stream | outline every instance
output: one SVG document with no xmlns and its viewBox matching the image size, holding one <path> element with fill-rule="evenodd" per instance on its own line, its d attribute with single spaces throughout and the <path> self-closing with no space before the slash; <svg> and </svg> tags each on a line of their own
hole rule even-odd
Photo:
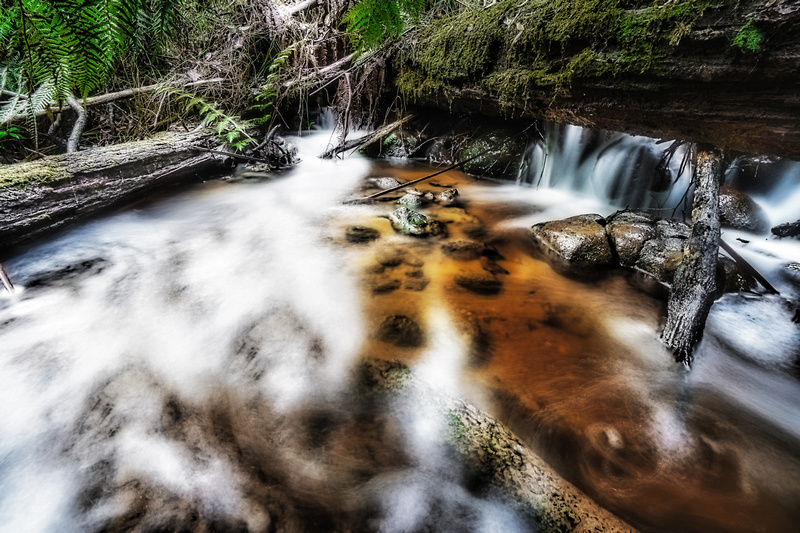
<svg viewBox="0 0 800 533">
<path fill-rule="evenodd" d="M 781 291 L 782 297 L 750 293 L 728 294 L 715 302 L 691 372 L 682 372 L 659 340 L 666 302 L 635 288 L 621 270 L 587 281 L 558 275 L 532 245 L 526 230 L 534 223 L 585 213 L 611 214 L 619 206 L 659 207 L 667 214 L 680 204 L 685 187 L 642 194 L 638 173 L 622 170 L 654 159 L 656 141 L 620 135 L 591 139 L 578 128 L 552 126 L 545 143 L 530 145 L 519 183 L 495 183 L 450 171 L 417 186 L 422 192 L 459 189 L 458 205 L 434 205 L 422 210 L 445 224 L 447 236 L 422 239 L 397 234 L 386 217 L 394 203 L 346 204 L 342 201 L 369 193 L 364 178 L 387 175 L 405 181 L 433 173 L 433 167 L 409 161 L 319 160 L 332 134 L 324 131 L 293 139 L 303 160 L 296 168 L 261 180 L 213 181 L 145 202 L 32 245 L 4 264 L 18 291 L 0 298 L 0 532 L 143 531 L 535 531 L 535 522 L 503 494 L 474 484 L 445 445 L 448 424 L 412 405 L 364 393 L 358 374 L 363 360 L 400 361 L 430 387 L 465 399 L 503 422 L 563 476 L 639 530 L 654 532 L 788 532 L 800 528 L 800 331 L 785 300 L 800 301 L 800 272 L 795 279 L 783 266 L 800 260 L 800 241 L 725 230 L 723 235 Z M 800 218 L 800 164 L 766 165 L 760 176 L 743 162 L 731 168 L 731 179 L 765 206 L 773 224 Z M 442 246 L 462 238 L 487 244 L 492 258 L 449 254 Z M 500 285 L 474 288 L 488 268 L 496 269 Z M 371 228 L 373 240 L 348 239 L 353 227 Z M 682 160 L 678 152 L 670 165 L 674 177 Z M 601 183 L 602 174 L 621 176 L 613 184 Z"/>
</svg>

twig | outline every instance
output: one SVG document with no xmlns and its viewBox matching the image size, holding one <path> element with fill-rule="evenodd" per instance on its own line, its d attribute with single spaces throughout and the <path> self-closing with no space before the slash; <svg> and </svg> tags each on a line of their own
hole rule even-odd
<svg viewBox="0 0 800 533">
<path fill-rule="evenodd" d="M 11 281 L 1 263 L 0 266 L 0 280 L 5 288 L 9 293 L 13 294 L 15 293 L 15 289 Z"/>
<path fill-rule="evenodd" d="M 772 294 L 780 294 L 755 268 L 740 255 L 729 245 L 724 240 L 720 239 L 719 244 L 731 257 L 739 266 L 741 270 L 755 278 L 765 289 Z"/>
<path fill-rule="evenodd" d="M 357 203 L 375 198 L 389 193 L 434 177 L 454 169 L 460 166 L 484 155 L 494 149 L 493 147 L 483 151 L 476 155 L 456 163 L 444 169 L 432 174 L 426 176 L 373 194 L 365 197 L 345 202 L 348 203 Z"/>
</svg>

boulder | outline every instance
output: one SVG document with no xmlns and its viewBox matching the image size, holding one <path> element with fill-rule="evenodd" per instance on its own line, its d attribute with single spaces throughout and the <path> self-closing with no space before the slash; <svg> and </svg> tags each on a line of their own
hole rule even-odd
<svg viewBox="0 0 800 533">
<path fill-rule="evenodd" d="M 562 220 L 547 222 L 534 225 L 530 231 L 534 239 L 564 262 L 573 267 L 605 266 L 613 264 L 613 257 L 604 226 L 599 222 L 606 222 L 600 215 L 593 214 L 575 216 Z"/>
<path fill-rule="evenodd" d="M 768 220 L 764 211 L 760 206 L 747 195 L 732 188 L 727 186 L 721 186 L 719 192 L 720 216 L 720 221 L 722 226 L 734 229 L 756 233 L 764 233 L 769 227 Z"/>
<path fill-rule="evenodd" d="M 401 207 L 389 214 L 389 218 L 394 229 L 399 232 L 408 235 L 423 237 L 442 235 L 446 233 L 446 228 L 442 223 L 415 211 L 407 207 Z"/>
<path fill-rule="evenodd" d="M 368 188 L 377 188 L 375 189 L 386 190 L 403 184 L 393 177 L 377 177 L 373 176 L 365 179 L 365 183 Z"/>
<path fill-rule="evenodd" d="M 631 267 L 635 266 L 645 242 L 655 237 L 655 217 L 647 213 L 638 211 L 620 211 L 609 217 L 606 229 L 611 245 L 616 252 L 619 262 L 622 266 Z"/>
<path fill-rule="evenodd" d="M 650 275 L 662 283 L 671 284 L 676 270 L 683 256 L 684 246 L 691 232 L 691 227 L 680 221 L 663 219 L 657 221 L 655 225 L 655 236 L 643 244 L 638 260 L 634 263 L 636 268 Z"/>
</svg>

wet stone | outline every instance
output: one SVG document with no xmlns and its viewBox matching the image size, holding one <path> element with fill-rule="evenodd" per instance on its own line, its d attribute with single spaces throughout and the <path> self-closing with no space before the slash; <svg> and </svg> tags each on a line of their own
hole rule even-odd
<svg viewBox="0 0 800 533">
<path fill-rule="evenodd" d="M 721 186 L 719 192 L 719 210 L 720 222 L 722 226 L 745 231 L 757 233 L 762 233 L 766 231 L 769 226 L 766 215 L 762 208 L 751 198 L 747 195 L 728 186 Z"/>
<path fill-rule="evenodd" d="M 383 190 L 385 190 L 402 185 L 402 183 L 396 179 L 392 177 L 370 177 L 365 180 L 365 184 L 371 187 Z"/>
<path fill-rule="evenodd" d="M 655 236 L 644 244 L 639 255 L 639 259 L 635 262 L 635 267 L 663 283 L 671 284 L 676 270 L 683 257 L 684 246 L 691 232 L 691 228 L 685 223 L 674 220 L 659 220 L 655 226 Z"/>
<path fill-rule="evenodd" d="M 376 283 L 372 288 L 372 292 L 376 294 L 384 294 L 392 292 L 398 289 L 402 286 L 401 280 L 397 279 L 391 279 L 391 280 L 383 282 Z"/>
<path fill-rule="evenodd" d="M 457 189 L 452 188 L 441 192 L 435 197 L 437 202 L 444 206 L 455 205 L 458 201 L 458 193 Z"/>
<path fill-rule="evenodd" d="M 632 211 L 620 211 L 610 217 L 606 229 L 608 236 L 622 266 L 634 266 L 646 241 L 655 237 L 655 217 L 644 212 Z"/>
<path fill-rule="evenodd" d="M 348 242 L 356 244 L 368 243 L 377 239 L 380 237 L 380 232 L 374 228 L 358 226 L 351 226 L 346 229 L 346 238 Z"/>
<path fill-rule="evenodd" d="M 530 229 L 532 237 L 550 251 L 558 258 L 571 266 L 582 267 L 597 265 L 608 265 L 612 263 L 612 253 L 604 227 L 600 222 L 605 220 L 598 214 L 586 214 L 560 220 L 537 224 Z"/>
<path fill-rule="evenodd" d="M 403 287 L 405 290 L 416 291 L 416 292 L 423 291 L 427 287 L 430 282 L 430 279 L 426 277 L 410 278 L 405 280 Z"/>
<path fill-rule="evenodd" d="M 776 226 L 771 229 L 772 234 L 773 234 L 780 238 L 791 237 L 800 238 L 800 220 L 796 221 L 782 224 Z"/>
<path fill-rule="evenodd" d="M 400 265 L 404 262 L 405 256 L 404 252 L 398 249 L 393 249 L 391 250 L 386 250 L 380 253 L 376 258 L 377 262 L 382 266 L 391 268 L 396 267 Z"/>
<path fill-rule="evenodd" d="M 441 248 L 445 255 L 459 261 L 468 261 L 475 260 L 481 257 L 488 249 L 485 244 L 473 241 L 463 239 L 459 239 L 442 244 Z"/>
<path fill-rule="evenodd" d="M 414 268 L 405 272 L 405 276 L 409 277 L 410 278 L 420 278 L 424 276 L 424 272 L 422 269 Z"/>
<path fill-rule="evenodd" d="M 457 285 L 477 294 L 490 295 L 499 293 L 502 288 L 502 282 L 494 275 L 486 273 L 481 273 L 477 274 L 463 274 L 455 276 L 454 280 Z"/>
<path fill-rule="evenodd" d="M 394 229 L 399 232 L 408 235 L 422 237 L 441 235 L 445 233 L 446 229 L 442 223 L 406 207 L 401 207 L 390 214 L 389 218 Z"/>
<path fill-rule="evenodd" d="M 424 335 L 422 329 L 415 321 L 404 315 L 389 315 L 381 323 L 377 332 L 377 336 L 379 340 L 402 347 L 420 347 L 424 342 Z"/>
<path fill-rule="evenodd" d="M 412 207 L 418 207 L 426 205 L 429 202 L 421 195 L 416 195 L 411 193 L 407 193 L 395 202 L 400 205 L 404 205 Z"/>
</svg>

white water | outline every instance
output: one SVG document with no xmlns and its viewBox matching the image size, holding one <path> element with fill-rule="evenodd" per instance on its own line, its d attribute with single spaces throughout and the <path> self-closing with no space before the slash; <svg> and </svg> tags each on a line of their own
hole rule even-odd
<svg viewBox="0 0 800 533">
<path fill-rule="evenodd" d="M 316 159 L 330 136 L 326 133 L 295 140 L 305 161 L 296 170 L 264 183 L 226 184 L 204 187 L 75 229 L 5 263 L 19 291 L 0 300 L 0 532 L 93 531 L 112 523 L 116 530 L 126 530 L 114 517 L 135 515 L 138 500 L 147 499 L 146 527 L 168 527 L 170 516 L 189 521 L 193 512 L 258 532 L 281 525 L 289 530 L 325 530 L 332 510 L 366 497 L 372 510 L 370 530 L 523 531 L 532 528 L 499 495 L 470 492 L 462 483 L 461 468 L 442 447 L 443 420 L 401 402 L 391 407 L 398 429 L 349 398 L 352 374 L 369 334 L 356 255 L 340 241 L 343 224 L 387 211 L 388 206 L 344 207 L 341 202 L 371 169 L 366 160 L 324 161 Z M 544 411 L 579 418 L 597 413 L 587 426 L 585 450 L 569 460 L 583 466 L 598 449 L 609 462 L 630 450 L 633 438 L 653 440 L 660 471 L 622 479 L 618 486 L 604 470 L 600 480 L 614 501 L 648 476 L 680 484 L 687 463 L 701 444 L 742 470 L 730 491 L 768 492 L 789 509 L 796 501 L 798 458 L 784 451 L 800 440 L 800 384 L 790 373 L 800 345 L 800 335 L 783 300 L 727 296 L 715 304 L 693 373 L 681 378 L 659 345 L 652 318 L 627 291 L 598 296 L 598 289 L 570 284 L 561 304 L 591 310 L 597 328 L 618 343 L 596 361 L 578 361 L 602 367 L 604 373 L 569 390 Z M 478 196 L 486 203 L 537 206 L 537 212 L 503 221 L 501 231 L 582 213 L 607 214 L 631 201 L 673 207 L 674 191 L 628 198 L 606 188 L 602 180 L 621 172 L 616 191 L 633 186 L 647 169 L 627 170 L 631 157 L 652 161 L 665 144 L 623 135 L 577 147 L 589 134 L 567 126 L 560 147 L 550 149 L 539 189 L 505 185 L 482 188 Z M 492 404 L 466 382 L 468 348 L 454 324 L 443 300 L 427 308 L 424 320 L 434 333 L 415 361 L 414 372 L 436 388 Z M 800 260 L 796 241 L 735 233 L 731 238 L 764 271 L 774 275 L 784 297 L 798 301 L 797 283 L 779 273 L 788 260 Z M 778 186 L 754 192 L 776 222 L 793 220 L 791 200 L 797 189 L 796 167 L 785 163 Z M 605 402 L 629 395 L 647 407 L 645 416 L 615 423 L 619 408 Z M 370 421 L 358 438 L 347 435 L 353 410 Z M 719 421 L 730 441 L 706 432 L 702 416 Z M 550 361 L 519 353 L 518 372 Z M 349 457 L 360 443 L 380 442 L 364 456 Z M 323 452 L 309 443 L 326 431 L 332 435 Z M 530 298 L 527 284 L 518 295 L 509 287 L 500 299 Z M 632 515 L 653 501 L 632 497 Z M 524 347 L 534 352 L 559 353 L 549 345 Z M 393 246 L 408 240 L 392 235 L 383 239 Z M 372 467 L 373 477 L 361 484 L 358 476 Z M 400 463 L 372 461 L 383 453 Z M 308 434 L 297 420 L 313 419 Z M 574 324 L 567 324 L 564 335 L 575 335 Z M 476 309 L 492 303 L 477 298 Z"/>
</svg>

